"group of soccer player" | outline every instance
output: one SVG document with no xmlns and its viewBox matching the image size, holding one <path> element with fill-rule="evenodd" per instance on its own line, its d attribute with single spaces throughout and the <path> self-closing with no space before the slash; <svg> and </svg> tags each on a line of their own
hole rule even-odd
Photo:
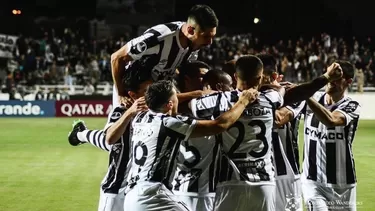
<svg viewBox="0 0 375 211">
<path fill-rule="evenodd" d="M 276 60 L 270 55 L 245 55 L 236 60 L 226 62 L 222 70 L 211 69 L 206 63 L 197 61 L 198 49 L 211 44 L 218 25 L 218 20 L 213 10 L 205 5 L 196 5 L 190 11 L 187 22 L 175 22 L 157 25 L 145 31 L 143 35 L 133 39 L 111 56 L 112 73 L 114 78 L 113 109 L 103 130 L 89 130 L 82 120 L 74 122 L 68 140 L 74 147 L 87 142 L 110 153 L 108 170 L 100 186 L 99 211 L 177 210 L 220 211 L 302 210 L 302 197 L 308 210 L 356 210 L 356 179 L 352 146 L 359 118 L 360 104 L 344 95 L 354 76 L 354 67 L 347 61 L 338 61 L 329 66 L 323 75 L 303 84 L 297 85 L 280 81 Z M 300 117 L 304 115 L 304 156 L 302 169 L 299 164 L 298 133 Z M 318 91 L 326 85 L 325 92 Z"/>
</svg>

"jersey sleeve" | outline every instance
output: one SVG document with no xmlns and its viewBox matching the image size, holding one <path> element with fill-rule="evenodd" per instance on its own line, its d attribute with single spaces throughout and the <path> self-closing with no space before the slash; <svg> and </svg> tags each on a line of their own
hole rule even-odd
<svg viewBox="0 0 375 211">
<path fill-rule="evenodd" d="M 108 118 L 106 125 L 105 124 L 104 131 L 105 131 L 117 121 L 120 119 L 125 112 L 126 110 L 126 108 L 122 106 L 117 106 L 119 107 L 115 107 L 111 112 Z"/>
<path fill-rule="evenodd" d="M 141 56 L 147 55 L 158 54 L 160 50 L 160 42 L 158 36 L 161 34 L 149 32 L 145 32 L 144 34 L 131 40 L 126 44 L 128 50 L 127 54 L 134 60 L 138 60 L 143 57 Z"/>
<path fill-rule="evenodd" d="M 264 92 L 265 97 L 270 101 L 271 101 L 275 109 L 277 109 L 281 107 L 284 103 L 284 98 L 278 91 L 272 90 L 268 90 Z"/>
<path fill-rule="evenodd" d="M 345 116 L 346 120 L 346 125 L 349 125 L 353 120 L 357 120 L 359 119 L 361 106 L 360 105 L 357 101 L 349 101 L 342 103 L 335 111 L 341 112 Z"/>
<path fill-rule="evenodd" d="M 225 110 L 223 106 L 220 106 L 221 102 L 221 100 L 224 96 L 223 97 L 223 93 L 215 93 L 213 94 L 194 99 L 189 102 L 189 107 L 191 110 L 194 117 L 201 119 L 211 119 L 215 118 L 214 115 L 215 111 L 217 111 L 221 112 Z"/>
<path fill-rule="evenodd" d="M 301 113 L 302 113 L 305 107 L 306 102 L 304 101 L 300 102 L 298 102 L 291 105 L 286 106 L 286 108 L 293 112 L 293 116 L 294 114 L 293 118 L 295 118 Z"/>
<path fill-rule="evenodd" d="M 197 123 L 197 121 L 191 118 L 183 116 L 178 115 L 175 117 L 167 117 L 163 119 L 163 121 L 164 127 L 165 127 L 173 131 L 179 135 L 179 136 L 183 137 L 184 141 L 187 141 L 189 138 L 191 134 Z"/>
</svg>

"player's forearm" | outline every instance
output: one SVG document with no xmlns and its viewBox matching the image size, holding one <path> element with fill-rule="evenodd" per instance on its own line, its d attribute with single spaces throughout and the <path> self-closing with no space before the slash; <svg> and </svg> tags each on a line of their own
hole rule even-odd
<svg viewBox="0 0 375 211">
<path fill-rule="evenodd" d="M 126 61 L 122 59 L 115 53 L 111 55 L 111 67 L 112 75 L 115 86 L 117 89 L 119 96 L 126 96 L 126 92 L 123 86 L 122 85 L 122 81 L 123 71 L 125 71 L 125 69 Z"/>
<path fill-rule="evenodd" d="M 324 76 L 321 76 L 309 82 L 293 87 L 286 91 L 284 98 L 284 105 L 290 105 L 296 102 L 300 102 L 301 101 L 306 100 L 323 87 L 328 83 L 328 79 Z"/>
<path fill-rule="evenodd" d="M 274 122 L 276 127 L 279 128 L 286 124 L 294 119 L 294 113 L 285 107 L 275 111 L 275 120 Z"/>
<path fill-rule="evenodd" d="M 242 114 L 246 107 L 249 103 L 249 101 L 245 100 L 243 101 L 239 101 L 228 111 L 219 116 L 216 120 L 218 122 L 217 124 L 221 131 L 222 132 L 226 130 L 238 120 Z"/>
<path fill-rule="evenodd" d="M 134 115 L 131 113 L 127 111 L 126 111 L 118 121 L 116 121 L 111 127 L 110 126 L 106 132 L 106 142 L 111 145 L 117 142 L 125 132 L 128 126 Z"/>
<path fill-rule="evenodd" d="M 333 127 L 334 125 L 334 119 L 332 113 L 328 110 L 322 105 L 315 100 L 311 98 L 307 101 L 309 107 L 313 112 L 316 116 L 317 118 L 320 122 L 328 127 Z"/>
<path fill-rule="evenodd" d="M 241 115 L 248 104 L 249 102 L 238 101 L 230 110 L 224 113 L 214 120 L 199 120 L 190 137 L 193 138 L 206 136 L 215 135 L 225 131 L 226 130 L 233 124 L 236 122 Z"/>
<path fill-rule="evenodd" d="M 195 90 L 197 91 L 193 91 L 184 93 L 179 93 L 178 92 L 177 97 L 179 101 L 179 103 L 180 103 L 192 100 L 193 99 L 201 97 L 203 95 L 201 90 Z"/>
</svg>

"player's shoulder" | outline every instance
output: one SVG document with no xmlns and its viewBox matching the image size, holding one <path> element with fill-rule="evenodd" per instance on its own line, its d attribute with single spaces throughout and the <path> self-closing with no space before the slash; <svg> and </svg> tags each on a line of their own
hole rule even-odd
<svg viewBox="0 0 375 211">
<path fill-rule="evenodd" d="M 319 101 L 326 93 L 323 91 L 318 91 L 314 93 L 312 97 L 314 99 L 317 101 Z"/>
<path fill-rule="evenodd" d="M 264 98 L 268 101 L 275 102 L 280 102 L 282 98 L 281 94 L 280 93 L 277 89 L 273 88 L 268 88 L 270 89 L 262 89 L 261 88 L 259 97 L 260 99 Z"/>
<path fill-rule="evenodd" d="M 178 115 L 174 116 L 168 115 L 164 115 L 162 118 L 163 125 L 166 127 L 171 128 L 179 127 L 179 125 L 184 124 L 192 124 L 194 120 L 194 119 L 191 118 L 187 116 Z"/>
<path fill-rule="evenodd" d="M 347 96 L 341 105 L 340 104 L 341 110 L 342 110 L 348 113 L 354 112 L 355 111 L 362 106 L 360 104 L 358 101 L 351 99 L 353 98 L 348 97 Z"/>
<path fill-rule="evenodd" d="M 124 114 L 127 109 L 125 105 L 121 104 L 112 109 L 110 117 L 110 120 L 111 122 L 116 121 Z"/>
<path fill-rule="evenodd" d="M 151 33 L 158 37 L 160 41 L 161 40 L 164 39 L 167 37 L 175 35 L 179 30 L 178 29 L 185 23 L 183 22 L 168 22 L 170 23 L 165 23 L 156 25 L 152 27 L 145 31 L 145 35 L 147 33 Z"/>
</svg>

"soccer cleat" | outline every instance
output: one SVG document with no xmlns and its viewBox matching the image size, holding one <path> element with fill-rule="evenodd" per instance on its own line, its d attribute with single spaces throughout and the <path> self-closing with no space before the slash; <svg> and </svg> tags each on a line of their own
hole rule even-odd
<svg viewBox="0 0 375 211">
<path fill-rule="evenodd" d="M 74 121 L 72 125 L 73 127 L 72 131 L 69 134 L 68 139 L 69 143 L 73 146 L 77 146 L 81 144 L 86 143 L 81 141 L 78 138 L 77 133 L 83 131 L 87 129 L 86 125 L 85 125 L 84 121 L 79 119 L 79 120 Z"/>
</svg>

